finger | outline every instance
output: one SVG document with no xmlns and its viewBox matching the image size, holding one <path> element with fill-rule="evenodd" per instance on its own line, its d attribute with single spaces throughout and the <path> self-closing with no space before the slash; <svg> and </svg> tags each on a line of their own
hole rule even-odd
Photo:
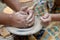
<svg viewBox="0 0 60 40">
<path fill-rule="evenodd" d="M 49 17 L 49 14 L 46 14 L 42 17 L 45 19 Z"/>
<path fill-rule="evenodd" d="M 42 22 L 47 22 L 45 21 L 47 20 L 42 17 L 40 18 Z"/>
<path fill-rule="evenodd" d="M 22 11 L 18 12 L 23 15 L 27 15 L 27 12 Z"/>
<path fill-rule="evenodd" d="M 24 7 L 23 8 L 22 6 L 21 11 L 25 11 L 29 8 L 26 6 Z"/>
<path fill-rule="evenodd" d="M 26 20 L 30 20 L 28 19 L 32 18 L 33 14 L 33 11 L 31 10 L 29 10 L 29 14 Z"/>
<path fill-rule="evenodd" d="M 29 21 L 28 19 L 27 23 L 32 23 L 30 22 L 34 21 L 35 17 L 34 19 L 34 14 L 33 16 Z"/>
<path fill-rule="evenodd" d="M 46 19 L 45 20 L 46 22 L 47 20 L 47 22 L 51 20 L 51 16 L 49 15 L 50 16 Z"/>
<path fill-rule="evenodd" d="M 47 22 L 51 21 L 51 16 L 49 16 L 46 20 Z"/>
<path fill-rule="evenodd" d="M 28 24 L 28 26 L 32 26 L 34 23 L 34 21 L 32 21 L 32 22 Z"/>
<path fill-rule="evenodd" d="M 33 14 L 35 12 L 31 9 L 27 9 L 27 13 L 29 14 Z"/>
<path fill-rule="evenodd" d="M 51 21 L 51 17 L 49 15 L 49 17 L 45 19 L 43 17 L 39 18 L 44 22 L 48 22 Z"/>
</svg>

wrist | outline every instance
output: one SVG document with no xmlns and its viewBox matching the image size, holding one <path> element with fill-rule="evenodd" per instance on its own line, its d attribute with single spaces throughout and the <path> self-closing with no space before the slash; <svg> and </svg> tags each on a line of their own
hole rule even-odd
<svg viewBox="0 0 60 40">
<path fill-rule="evenodd" d="M 52 14 L 50 14 L 51 20 L 52 21 L 53 21 Z"/>
<path fill-rule="evenodd" d="M 11 24 L 12 16 L 11 14 L 7 14 L 6 20 L 5 21 L 5 25 L 10 25 Z"/>
<path fill-rule="evenodd" d="M 2 12 L 0 12 L 0 24 L 6 25 L 10 25 L 11 21 L 12 14 L 11 16 L 11 14 L 7 14 Z"/>
<path fill-rule="evenodd" d="M 12 24 L 12 20 L 13 16 L 12 14 L 9 14 L 9 18 L 7 19 L 9 19 L 7 24 L 10 25 Z"/>
</svg>

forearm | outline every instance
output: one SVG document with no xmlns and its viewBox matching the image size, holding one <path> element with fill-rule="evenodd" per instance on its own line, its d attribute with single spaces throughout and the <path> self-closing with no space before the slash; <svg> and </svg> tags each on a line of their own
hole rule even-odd
<svg viewBox="0 0 60 40">
<path fill-rule="evenodd" d="M 15 11 L 19 11 L 20 9 L 20 4 L 18 0 L 4 0 L 4 4 L 5 3 Z"/>
<path fill-rule="evenodd" d="M 52 19 L 52 21 L 60 21 L 60 14 L 50 14 Z"/>
<path fill-rule="evenodd" d="M 10 24 L 11 19 L 10 18 L 10 14 L 0 13 L 0 24 L 2 24 L 6 25 Z"/>
</svg>

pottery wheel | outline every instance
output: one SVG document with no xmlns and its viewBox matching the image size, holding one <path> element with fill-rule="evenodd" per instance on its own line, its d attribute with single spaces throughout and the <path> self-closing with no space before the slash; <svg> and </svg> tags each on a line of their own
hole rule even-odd
<svg viewBox="0 0 60 40">
<path fill-rule="evenodd" d="M 30 28 L 25 29 L 21 29 L 13 27 L 7 27 L 7 30 L 12 33 L 18 35 L 24 35 L 22 36 L 26 35 L 30 35 L 34 34 L 38 32 L 42 29 L 42 24 L 41 26 L 40 19 L 37 17 L 35 17 L 35 22 L 34 26 L 33 26 Z"/>
</svg>

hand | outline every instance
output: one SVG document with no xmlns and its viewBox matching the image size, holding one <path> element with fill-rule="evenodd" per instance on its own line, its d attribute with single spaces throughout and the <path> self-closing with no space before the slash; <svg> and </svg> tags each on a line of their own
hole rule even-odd
<svg viewBox="0 0 60 40">
<path fill-rule="evenodd" d="M 22 10 L 19 12 L 12 14 L 12 18 L 11 25 L 16 27 L 20 28 L 23 27 L 21 28 L 25 27 L 28 27 L 34 24 L 34 19 L 33 10 L 28 9 L 30 10 L 26 9 L 28 8 L 22 8 L 25 10 Z"/>
<path fill-rule="evenodd" d="M 11 26 L 19 28 L 26 27 L 27 26 L 27 22 L 26 21 L 27 15 L 24 14 L 26 13 L 22 11 L 18 11 L 20 12 L 17 12 L 13 14 L 12 13 L 11 22 Z"/>
<path fill-rule="evenodd" d="M 26 6 L 25 8 L 24 6 L 22 10 L 21 8 L 22 11 L 27 12 L 28 17 L 26 18 L 27 24 L 27 26 L 32 26 L 34 23 L 35 18 L 34 17 L 34 13 L 32 9 L 30 9 Z M 23 11 L 23 9 L 24 9 L 24 10 Z"/>
<path fill-rule="evenodd" d="M 34 24 L 35 20 L 33 12 L 34 11 L 30 9 L 27 11 L 28 15 L 28 16 L 26 20 L 27 20 L 27 26 L 32 26 Z"/>
<path fill-rule="evenodd" d="M 50 23 L 51 19 L 51 17 L 47 12 L 45 15 L 40 18 L 43 25 L 46 26 Z"/>
</svg>

